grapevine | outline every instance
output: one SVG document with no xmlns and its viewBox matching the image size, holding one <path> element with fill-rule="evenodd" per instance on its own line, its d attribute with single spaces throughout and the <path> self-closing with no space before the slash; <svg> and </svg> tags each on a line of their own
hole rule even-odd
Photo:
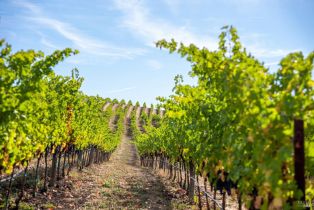
<svg viewBox="0 0 314 210">
<path fill-rule="evenodd" d="M 302 52 L 291 53 L 280 61 L 278 70 L 272 73 L 258 60 L 246 51 L 240 42 L 235 27 L 225 26 L 219 37 L 219 49 L 211 52 L 205 47 L 201 49 L 192 44 L 187 46 L 174 40 L 169 41 L 161 40 L 156 43 L 157 47 L 168 49 L 171 54 L 175 52 L 190 61 L 192 69 L 189 74 L 197 79 L 198 83 L 194 86 L 184 84 L 182 76 L 176 76 L 175 81 L 174 94 L 166 98 L 159 97 L 162 107 L 166 110 L 166 114 L 158 128 L 145 128 L 146 132 L 142 134 L 136 139 L 136 143 L 142 156 L 161 154 L 169 159 L 171 163 L 180 162 L 188 163 L 195 168 L 198 173 L 215 183 L 218 189 L 229 190 L 227 185 L 220 186 L 218 176 L 223 172 L 234 186 L 239 189 L 247 206 L 251 206 L 251 195 L 257 195 L 263 197 L 262 208 L 266 209 L 271 206 L 288 208 L 292 197 L 298 199 L 303 195 L 297 188 L 293 178 L 294 171 L 293 164 L 293 146 L 291 142 L 293 135 L 293 120 L 300 119 L 305 123 L 307 152 L 306 157 L 308 176 L 313 176 L 313 155 L 309 146 L 313 143 L 313 92 L 314 82 L 311 75 L 313 70 L 314 52 L 305 57 Z"/>
</svg>

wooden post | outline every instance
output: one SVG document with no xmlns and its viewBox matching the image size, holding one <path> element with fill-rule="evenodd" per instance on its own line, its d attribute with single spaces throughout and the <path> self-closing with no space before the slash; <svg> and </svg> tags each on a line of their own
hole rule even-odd
<svg viewBox="0 0 314 210">
<path fill-rule="evenodd" d="M 197 173 L 196 177 L 197 179 L 197 183 L 198 197 L 198 206 L 200 210 L 202 210 L 202 205 L 201 192 L 199 182 L 199 176 Z"/>
<path fill-rule="evenodd" d="M 223 190 L 223 194 L 222 203 L 222 209 L 225 210 L 226 204 L 226 194 L 225 190 Z"/>
<path fill-rule="evenodd" d="M 39 166 L 42 155 L 41 153 L 37 160 L 36 168 L 35 173 L 35 178 L 33 188 L 33 197 L 37 196 L 36 195 L 37 188 L 39 177 Z"/>
<path fill-rule="evenodd" d="M 189 181 L 188 191 L 189 199 L 191 203 L 194 203 L 194 196 L 195 180 L 195 171 L 194 166 L 191 160 L 189 162 L 189 170 L 190 174 Z"/>
<path fill-rule="evenodd" d="M 207 193 L 207 177 L 205 177 L 204 180 L 204 187 L 205 191 L 206 201 L 207 210 L 210 210 L 210 207 Z"/>
<path fill-rule="evenodd" d="M 238 205 L 239 203 L 238 209 L 241 210 L 242 210 L 242 197 L 241 199 L 242 196 L 240 192 L 238 194 Z"/>
<path fill-rule="evenodd" d="M 51 187 L 55 185 L 57 172 L 58 156 L 58 155 L 60 151 L 60 146 L 57 146 L 53 154 L 52 163 L 50 174 L 50 178 L 49 187 Z"/>
<path fill-rule="evenodd" d="M 216 200 L 216 189 L 214 187 L 214 200 Z M 213 200 L 214 208 L 214 210 L 216 210 L 216 204 Z"/>
<path fill-rule="evenodd" d="M 305 175 L 304 177 L 305 171 L 304 167 L 305 163 L 304 144 L 304 124 L 303 120 L 295 119 L 294 122 L 294 165 L 295 173 L 294 177 L 297 184 L 299 190 L 302 192 L 301 201 L 305 201 Z"/>
</svg>

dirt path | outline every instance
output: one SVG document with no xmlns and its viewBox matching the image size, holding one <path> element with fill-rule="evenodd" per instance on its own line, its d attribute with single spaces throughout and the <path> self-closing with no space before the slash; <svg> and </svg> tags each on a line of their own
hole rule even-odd
<svg viewBox="0 0 314 210">
<path fill-rule="evenodd" d="M 97 178 L 100 184 L 92 193 L 98 196 L 86 203 L 82 209 L 106 209 L 110 208 L 117 209 L 123 208 L 134 209 L 138 209 L 142 208 L 147 209 L 151 208 L 156 209 L 166 209 L 169 205 L 169 199 L 164 196 L 164 191 L 163 186 L 159 179 L 151 174 L 146 170 L 140 167 L 138 161 L 134 145 L 130 141 L 129 137 L 125 135 L 123 138 L 120 146 L 112 156 L 110 161 L 107 163 L 99 166 L 101 174 L 98 174 Z"/>
<path fill-rule="evenodd" d="M 120 145 L 111 157 L 110 161 L 104 164 L 97 166 L 98 173 L 93 174 L 94 182 L 98 184 L 91 193 L 90 198 L 80 209 L 171 209 L 175 208 L 176 209 L 180 208 L 178 205 L 185 209 L 184 204 L 178 204 L 181 202 L 173 197 L 174 193 L 170 193 L 173 189 L 169 183 L 167 187 L 165 187 L 166 180 L 152 173 L 151 169 L 140 167 L 136 149 L 129 136 L 127 136 L 127 132 L 125 132 Z"/>
</svg>

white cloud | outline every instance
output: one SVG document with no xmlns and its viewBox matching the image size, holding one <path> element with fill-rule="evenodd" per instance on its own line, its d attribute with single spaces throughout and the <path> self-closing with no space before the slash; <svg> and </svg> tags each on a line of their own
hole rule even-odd
<svg viewBox="0 0 314 210">
<path fill-rule="evenodd" d="M 212 37 L 198 34 L 191 32 L 191 30 L 184 26 L 180 26 L 172 24 L 167 20 L 152 16 L 148 7 L 144 3 L 146 1 L 131 0 L 127 1 L 123 0 L 114 0 L 117 9 L 123 13 L 123 17 L 121 22 L 121 26 L 129 29 L 133 33 L 145 41 L 147 45 L 152 46 L 154 42 L 163 39 L 169 40 L 173 38 L 177 41 L 187 44 L 193 43 L 200 47 L 204 46 L 211 50 L 217 49 L 217 39 Z M 242 41 L 249 42 L 249 44 L 244 46 L 254 55 L 259 58 L 278 58 L 286 55 L 295 50 L 288 49 L 275 49 L 260 45 L 261 40 L 268 36 L 268 34 L 258 33 L 251 33 L 240 37 Z M 262 2 L 259 0 L 242 0 L 238 1 L 234 0 L 226 0 L 223 2 L 241 5 L 251 5 L 255 6 Z M 163 0 L 164 3 L 167 4 L 174 9 L 180 5 L 176 0 L 172 2 L 171 0 Z M 217 28 L 217 24 L 213 24 L 213 28 Z"/>
<path fill-rule="evenodd" d="M 251 52 L 253 56 L 257 57 L 258 58 L 278 58 L 283 57 L 287 55 L 292 52 L 299 51 L 301 50 L 296 49 L 292 50 L 280 49 L 266 49 L 258 46 L 250 45 L 249 45 L 245 48 L 247 48 L 248 52 Z"/>
<path fill-rule="evenodd" d="M 119 93 L 129 91 L 134 89 L 137 87 L 125 87 L 127 88 L 117 89 L 108 91 L 106 92 L 110 94 L 115 93 Z"/>
<path fill-rule="evenodd" d="M 27 1 L 15 0 L 17 1 L 13 1 L 15 4 L 21 7 L 28 9 L 31 13 L 36 14 L 42 13 L 41 12 L 41 11 L 40 7 L 34 4 Z"/>
<path fill-rule="evenodd" d="M 35 22 L 36 22 L 44 26 L 54 30 L 65 38 L 69 40 L 80 50 L 88 53 L 102 56 L 106 56 L 120 58 L 118 57 L 125 58 L 132 58 L 136 55 L 142 55 L 145 51 L 141 49 L 132 49 L 122 48 L 116 47 L 111 45 L 80 34 L 78 30 L 72 26 L 63 22 L 54 19 L 48 18 L 39 17 L 35 18 L 28 18 Z"/>
<path fill-rule="evenodd" d="M 254 56 L 258 58 L 268 59 L 269 58 L 280 58 L 285 56 L 292 52 L 299 51 L 301 50 L 297 49 L 274 49 L 268 46 L 267 48 L 267 42 L 263 41 L 271 38 L 269 34 L 263 33 L 249 32 L 251 33 L 246 33 L 242 35 L 240 34 L 241 43 L 242 42 L 244 42 L 244 46 L 247 50 L 249 52 Z"/>
<path fill-rule="evenodd" d="M 169 24 L 169 20 L 159 19 L 152 17 L 150 13 L 148 8 L 144 6 L 144 4 L 139 1 L 135 0 L 123 1 L 125 0 L 114 0 L 117 9 L 123 13 L 122 24 L 121 22 L 122 27 L 128 28 L 131 32 L 144 39 L 147 45 L 151 46 L 157 41 L 161 39 L 165 39 L 169 40 L 173 38 L 177 41 L 187 44 L 193 43 L 200 47 L 206 46 L 210 49 L 216 49 L 217 45 L 214 38 L 207 36 L 201 36 L 193 33 L 184 26 L 177 26 L 170 23 Z"/>
<path fill-rule="evenodd" d="M 42 37 L 40 41 L 42 44 L 50 48 L 55 49 L 59 49 L 59 47 L 58 47 L 46 39 L 47 38 Z"/>
<path fill-rule="evenodd" d="M 101 56 L 105 56 L 117 58 L 124 58 L 131 59 L 136 56 L 145 54 L 146 51 L 144 49 L 136 48 L 129 48 L 117 47 L 111 44 L 101 41 L 95 39 L 87 36 L 83 34 L 76 28 L 69 24 L 56 19 L 47 17 L 43 15 L 41 8 L 36 5 L 26 1 L 15 1 L 16 5 L 20 6 L 27 9 L 32 13 L 31 17 L 27 17 L 27 19 L 42 26 L 50 29 L 55 31 L 65 38 L 73 43 L 75 48 L 78 48 L 80 51 L 95 55 Z M 47 39 L 41 40 L 42 44 L 43 44 L 49 47 L 55 47 Z"/>
</svg>

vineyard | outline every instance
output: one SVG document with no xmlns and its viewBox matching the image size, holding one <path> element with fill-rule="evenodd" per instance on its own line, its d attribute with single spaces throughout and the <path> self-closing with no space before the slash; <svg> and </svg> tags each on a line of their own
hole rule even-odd
<svg viewBox="0 0 314 210">
<path fill-rule="evenodd" d="M 302 52 L 291 53 L 281 60 L 277 71 L 271 72 L 265 65 L 250 54 L 241 44 L 235 28 L 227 26 L 223 28 L 219 38 L 219 48 L 214 51 L 172 41 L 160 40 L 155 44 L 158 48 L 167 50 L 171 53 L 177 53 L 191 63 L 190 76 L 197 79 L 197 85 L 184 84 L 182 75 L 176 76 L 173 94 L 168 97 L 157 97 L 160 103 L 156 106 L 122 101 L 96 96 L 88 96 L 80 90 L 83 80 L 77 69 L 72 69 L 72 76 L 59 76 L 53 69 L 66 58 L 79 52 L 71 49 L 58 50 L 50 55 L 32 50 L 13 52 L 10 45 L 0 40 L 0 152 L 0 204 L 3 209 L 208 209 L 303 209 L 314 201 L 314 81 L 312 77 L 314 51 L 305 57 Z M 57 192 L 64 193 L 68 182 L 81 179 L 88 180 L 74 190 L 70 201 L 64 200 L 67 195 L 58 196 Z M 51 204 L 45 203 L 49 196 Z M 84 189 L 86 195 L 79 194 Z"/>
</svg>

